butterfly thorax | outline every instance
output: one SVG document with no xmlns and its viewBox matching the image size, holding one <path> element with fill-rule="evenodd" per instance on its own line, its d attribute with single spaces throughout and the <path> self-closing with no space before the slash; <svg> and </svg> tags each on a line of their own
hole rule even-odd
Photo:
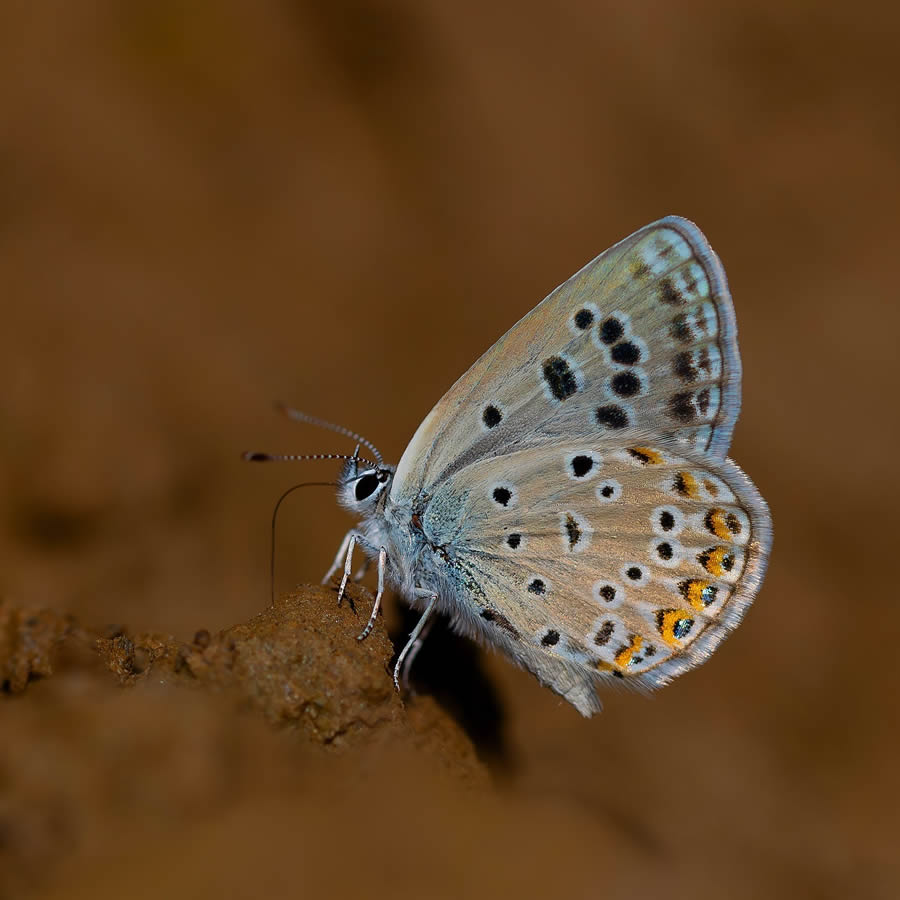
<svg viewBox="0 0 900 900">
<path fill-rule="evenodd" d="M 395 504 L 387 496 L 372 515 L 360 522 L 358 528 L 363 534 L 367 552 L 376 556 L 381 547 L 386 548 L 388 560 L 387 576 L 390 582 L 411 605 L 418 606 L 417 590 L 432 590 L 442 598 L 448 595 L 447 577 L 451 564 L 451 551 L 438 540 L 436 535 L 429 533 L 425 526 L 427 503 L 419 499 L 411 503 Z"/>
</svg>

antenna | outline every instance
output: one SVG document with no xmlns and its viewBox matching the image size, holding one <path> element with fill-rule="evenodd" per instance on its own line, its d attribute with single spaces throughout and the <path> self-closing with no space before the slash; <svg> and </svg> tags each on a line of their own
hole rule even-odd
<svg viewBox="0 0 900 900">
<path fill-rule="evenodd" d="M 371 450 L 380 467 L 384 465 L 382 456 L 374 444 L 362 436 L 348 428 L 312 416 L 281 403 L 277 403 L 276 408 L 279 412 L 296 421 L 306 423 L 338 433 L 351 438 Z"/>
<path fill-rule="evenodd" d="M 253 462 L 284 462 L 314 460 L 339 460 L 356 461 L 366 464 L 369 468 L 378 469 L 379 465 L 367 459 L 357 455 L 339 454 L 272 454 L 260 452 L 246 451 L 240 456 L 244 461 Z"/>
</svg>

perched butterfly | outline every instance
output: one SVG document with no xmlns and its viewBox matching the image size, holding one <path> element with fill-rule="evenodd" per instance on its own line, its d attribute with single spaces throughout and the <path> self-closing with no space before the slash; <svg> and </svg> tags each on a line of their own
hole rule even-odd
<svg viewBox="0 0 900 900">
<path fill-rule="evenodd" d="M 362 520 L 346 535 L 326 581 L 344 564 L 339 598 L 351 576 L 353 550 L 358 544 L 378 565 L 378 592 L 363 639 L 373 627 L 386 582 L 422 615 L 398 659 L 394 677 L 398 688 L 436 610 L 445 614 L 459 631 L 501 650 L 587 716 L 599 710 L 598 685 L 618 681 L 654 688 L 704 661 L 741 618 L 760 586 L 772 543 L 768 508 L 750 480 L 726 456 L 740 405 L 740 366 L 733 309 L 722 267 L 695 224 L 671 216 L 643 228 L 590 262 L 508 331 L 455 383 L 421 424 L 396 468 L 385 464 L 373 444 L 350 432 L 288 409 L 289 415 L 353 435 L 373 451 L 374 462 L 350 456 L 339 481 L 339 499 Z"/>
</svg>

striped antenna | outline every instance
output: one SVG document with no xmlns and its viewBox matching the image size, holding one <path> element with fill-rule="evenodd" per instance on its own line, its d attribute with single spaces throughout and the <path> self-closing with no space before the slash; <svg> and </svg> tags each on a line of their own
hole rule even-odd
<svg viewBox="0 0 900 900">
<path fill-rule="evenodd" d="M 337 454 L 272 454 L 259 452 L 247 451 L 240 456 L 244 461 L 257 462 L 280 462 L 314 460 L 337 460 L 358 461 L 373 469 L 379 468 L 378 464 L 357 455 Z"/>
<path fill-rule="evenodd" d="M 383 459 L 377 448 L 366 438 L 347 428 L 312 416 L 281 403 L 277 403 L 276 409 L 293 420 L 324 428 L 351 438 L 370 449 L 378 463 L 378 467 L 384 466 Z"/>
</svg>

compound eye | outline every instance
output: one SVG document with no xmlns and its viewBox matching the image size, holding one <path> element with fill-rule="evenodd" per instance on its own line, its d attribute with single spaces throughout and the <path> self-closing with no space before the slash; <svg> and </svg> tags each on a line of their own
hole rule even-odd
<svg viewBox="0 0 900 900">
<path fill-rule="evenodd" d="M 372 495 L 378 488 L 381 482 L 377 475 L 371 473 L 362 477 L 357 481 L 355 489 L 355 497 L 358 502 L 366 499 Z"/>
</svg>

